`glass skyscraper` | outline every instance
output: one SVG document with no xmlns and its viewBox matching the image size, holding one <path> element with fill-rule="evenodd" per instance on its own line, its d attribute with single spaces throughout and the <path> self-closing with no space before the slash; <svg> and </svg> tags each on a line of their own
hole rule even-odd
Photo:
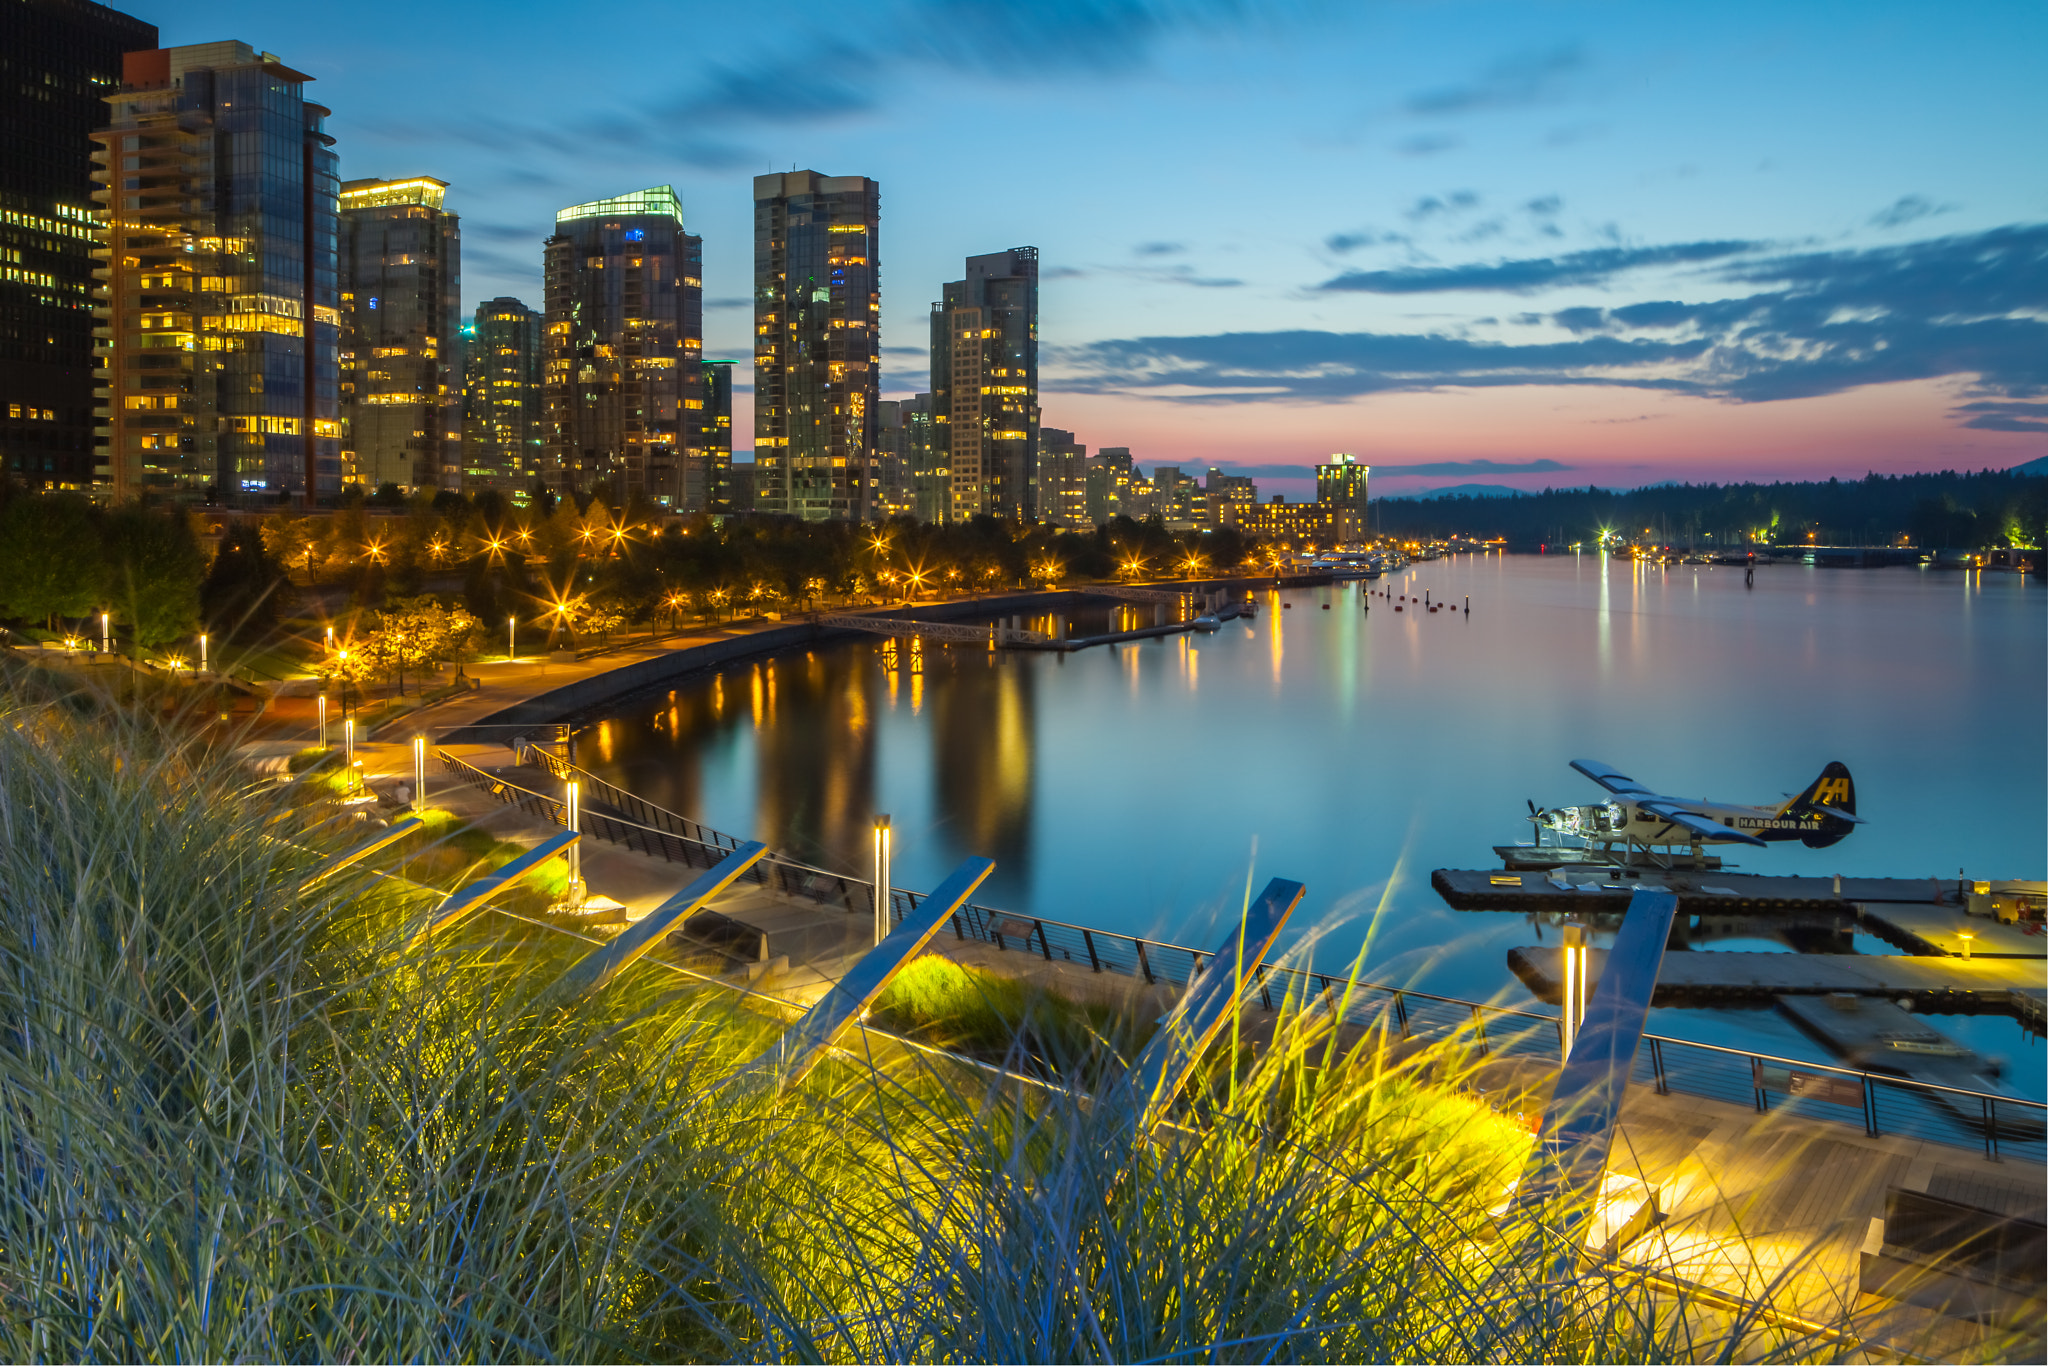
<svg viewBox="0 0 2048 1366">
<path fill-rule="evenodd" d="M 1356 512 L 1360 526 L 1367 525 L 1369 466 L 1358 462 L 1355 454 L 1339 453 L 1331 456 L 1328 462 L 1315 466 L 1318 502 L 1339 504 Z"/>
<path fill-rule="evenodd" d="M 542 315 L 515 298 L 501 297 L 478 304 L 464 340 L 465 374 L 465 414 L 463 448 L 463 485 L 466 490 L 493 489 L 525 497 L 540 474 L 544 424 L 542 385 Z"/>
<path fill-rule="evenodd" d="M 158 46 L 156 26 L 86 0 L 15 0 L 0 7 L 0 207 L 0 476 L 29 487 L 89 490 L 95 485 L 94 245 L 98 216 L 93 209 L 92 133 L 109 120 L 105 96 L 120 84 L 123 53 Z"/>
<path fill-rule="evenodd" d="M 702 361 L 702 408 L 693 411 L 697 436 L 692 445 L 700 457 L 688 468 L 694 482 L 687 491 L 685 507 L 690 510 L 729 510 L 731 501 L 732 423 L 733 374 L 737 361 L 716 359 Z"/>
<path fill-rule="evenodd" d="M 696 510 L 705 491 L 704 454 L 696 445 L 705 400 L 702 343 L 702 239 L 685 232 L 682 207 L 672 186 L 661 186 L 562 209 L 545 247 L 545 333 L 546 473 L 562 492 L 606 482 L 616 504 L 638 493 L 669 509 Z"/>
<path fill-rule="evenodd" d="M 861 177 L 830 177 L 806 170 L 755 177 L 755 458 L 757 508 L 812 520 L 872 518 L 878 477 L 872 466 L 879 395 L 879 194 L 877 182 Z"/>
<path fill-rule="evenodd" d="M 949 520 L 961 523 L 984 513 L 1019 523 L 1039 518 L 1037 491 L 1039 407 L 1037 337 L 1038 313 L 1038 259 L 1035 247 L 1023 247 L 967 258 L 965 279 L 947 284 L 931 316 L 931 373 L 935 422 L 943 424 L 940 437 L 949 453 Z"/>
<path fill-rule="evenodd" d="M 390 483 L 408 491 L 461 487 L 460 235 L 458 217 L 442 209 L 447 183 L 428 176 L 396 181 L 372 179 L 347 181 L 340 189 L 341 407 L 344 422 L 343 481 L 373 490 Z"/>
<path fill-rule="evenodd" d="M 147 491 L 255 504 L 306 501 L 339 493 L 341 437 L 338 407 L 337 159 L 322 123 L 330 111 L 302 98 L 308 76 L 240 41 L 126 53 L 109 129 L 96 133 L 95 197 L 102 203 L 105 262 L 97 337 L 104 356 L 105 494 L 122 498 Z"/>
</svg>

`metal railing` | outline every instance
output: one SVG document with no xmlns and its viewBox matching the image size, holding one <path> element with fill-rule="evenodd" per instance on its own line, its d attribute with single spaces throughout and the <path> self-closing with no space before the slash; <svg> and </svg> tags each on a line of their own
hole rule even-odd
<svg viewBox="0 0 2048 1366">
<path fill-rule="evenodd" d="M 1646 1033 L 1632 1076 L 1661 1095 L 1675 1092 L 1860 1126 L 1869 1137 L 1891 1134 L 1982 1149 L 1988 1157 L 2048 1162 L 2048 1105 L 2039 1102 Z M 1255 968 L 1260 988 L 1246 996 L 1247 1005 L 1267 1010 L 1321 1008 L 1344 1025 L 1381 1030 L 1402 1039 L 1472 1048 L 1483 1058 L 1527 1057 L 1554 1066 L 1562 1061 L 1561 1021 L 1553 1015 L 1348 979 L 1281 964 L 1263 963 Z M 1199 973 L 1207 955 L 1184 946 L 966 903 L 940 933 L 1095 972 L 1126 976 L 1150 985 L 1184 987 Z M 583 806 L 581 821 L 586 835 L 693 868 L 711 868 L 741 841 L 643 801 L 565 761 L 526 745 L 552 775 L 590 784 L 591 802 L 624 806 L 622 796 L 673 828 L 703 832 L 703 839 Z M 860 916 L 872 915 L 873 887 L 867 882 L 770 855 L 748 872 L 741 882 Z M 450 774 L 555 825 L 566 821 L 564 804 L 442 754 Z M 918 892 L 891 889 L 892 924 L 906 918 L 924 898 Z"/>
<path fill-rule="evenodd" d="M 714 846 L 729 852 L 744 842 L 645 800 L 536 745 L 522 735 L 512 744 L 520 764 L 541 769 L 560 781 L 578 781 L 586 809 L 593 803 L 610 809 L 624 820 L 691 842 Z"/>
<path fill-rule="evenodd" d="M 583 835 L 691 868 L 709 869 L 724 859 L 738 842 L 713 842 L 633 821 L 599 808 L 595 801 L 581 801 L 578 821 Z M 872 916 L 873 896 L 870 883 L 770 855 L 744 873 L 739 882 L 850 914 Z M 567 825 L 565 801 L 517 785 L 446 753 L 437 751 L 446 771 L 456 779 L 496 799 L 552 824 Z M 698 826 L 723 841 L 732 839 Z"/>
</svg>

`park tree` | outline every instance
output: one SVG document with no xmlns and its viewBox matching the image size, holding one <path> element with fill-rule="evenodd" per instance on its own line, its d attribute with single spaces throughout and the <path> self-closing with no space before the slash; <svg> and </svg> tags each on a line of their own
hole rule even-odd
<svg viewBox="0 0 2048 1366">
<path fill-rule="evenodd" d="M 235 522 L 226 526 L 217 552 L 201 586 L 201 612 L 209 630 L 230 639 L 255 639 L 273 627 L 294 594 L 283 565 L 271 554 L 263 529 L 249 522 Z"/>
<path fill-rule="evenodd" d="M 281 514 L 276 514 L 264 519 L 261 528 L 262 546 L 269 556 L 288 571 L 294 568 L 306 569 L 309 585 L 313 578 L 313 566 L 320 554 L 315 534 L 307 519 Z"/>
<path fill-rule="evenodd" d="M 116 619 L 128 625 L 138 647 L 156 649 L 198 630 L 204 558 L 187 517 L 177 510 L 130 504 L 111 513 L 106 524 L 107 591 Z"/>
<path fill-rule="evenodd" d="M 92 504 L 81 496 L 66 494 L 42 496 L 17 493 L 0 510 L 0 614 L 53 627 L 57 617 L 84 617 L 98 607 L 106 577 L 100 530 Z"/>
<path fill-rule="evenodd" d="M 372 628 L 348 641 L 345 658 L 338 658 L 337 672 L 360 682 L 376 676 L 394 677 L 399 693 L 403 694 L 405 670 L 421 671 L 431 662 L 465 658 L 474 648 L 483 626 L 466 608 L 446 606 L 430 595 L 392 598 L 374 620 Z"/>
</svg>

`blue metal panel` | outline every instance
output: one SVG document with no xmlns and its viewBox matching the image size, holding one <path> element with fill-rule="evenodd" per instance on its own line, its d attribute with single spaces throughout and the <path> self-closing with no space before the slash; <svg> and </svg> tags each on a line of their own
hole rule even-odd
<svg viewBox="0 0 2048 1366">
<path fill-rule="evenodd" d="M 1208 1045 L 1237 1008 L 1244 991 L 1257 983 L 1256 970 L 1306 891 L 1302 884 L 1273 878 L 1191 984 L 1161 1030 L 1142 1051 L 1129 1073 L 1139 1132 L 1149 1132 L 1197 1064 Z"/>
<path fill-rule="evenodd" d="M 472 915 L 487 902 L 574 845 L 581 838 L 577 832 L 564 832 L 552 837 L 457 891 L 423 921 L 407 938 L 406 949 L 416 948 L 433 934 L 451 927 Z"/>
<path fill-rule="evenodd" d="M 1677 905 L 1676 895 L 1662 889 L 1637 889 L 1610 951 L 1571 1053 L 1561 1069 L 1534 1148 L 1525 1167 L 1517 1198 L 1518 1211 L 1529 1215 L 1559 1201 L 1554 1230 L 1568 1237 L 1590 1214 L 1606 1171 L 1615 1125 L 1627 1091 L 1633 1060 L 1641 1039 Z"/>
<path fill-rule="evenodd" d="M 393 823 L 389 827 L 351 849 L 337 856 L 310 875 L 301 885 L 302 892 L 335 873 L 392 844 L 424 826 L 417 817 L 409 816 Z"/>
<path fill-rule="evenodd" d="M 577 994 L 601 989 L 709 900 L 720 893 L 767 853 L 766 843 L 755 841 L 741 846 L 607 944 L 586 955 L 565 972 L 555 985 L 558 991 Z"/>
<path fill-rule="evenodd" d="M 861 958 L 833 988 L 745 1070 L 750 1074 L 763 1067 L 786 1084 L 800 1080 L 826 1051 L 874 1002 L 897 973 L 921 953 L 937 931 L 994 870 L 993 861 L 969 857 L 873 948 Z"/>
</svg>

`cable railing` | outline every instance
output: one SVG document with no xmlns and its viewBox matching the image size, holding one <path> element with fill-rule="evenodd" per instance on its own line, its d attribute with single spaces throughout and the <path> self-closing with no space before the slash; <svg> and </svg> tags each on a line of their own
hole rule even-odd
<svg viewBox="0 0 2048 1366">
<path fill-rule="evenodd" d="M 2048 1105 L 2026 1099 L 1922 1082 L 1881 1072 L 1804 1061 L 1646 1033 L 1634 1063 L 1634 1079 L 1665 1095 L 1677 1092 L 1820 1120 L 1861 1125 L 1870 1138 L 1891 1134 L 1954 1145 L 1981 1146 L 1988 1157 L 2048 1162 Z M 1554 1066 L 1561 1062 L 1562 1032 L 1558 1016 L 1333 976 L 1285 964 L 1259 963 L 1247 1005 L 1268 1011 L 1320 1008 L 1338 1022 L 1408 1040 L 1474 1049 L 1484 1059 L 1524 1057 Z M 1209 955 L 1189 947 L 966 903 L 948 921 L 953 937 L 1054 963 L 1172 988 L 1186 987 L 1200 973 Z M 550 774 L 589 785 L 595 801 L 655 813 L 665 824 L 640 823 L 584 804 L 579 818 L 586 835 L 696 869 L 713 867 L 740 841 L 641 800 L 534 746 L 521 745 Z M 742 882 L 853 915 L 872 916 L 871 883 L 770 855 L 744 874 Z M 467 784 L 556 825 L 567 822 L 564 802 L 520 787 L 443 753 L 446 770 Z M 892 888 L 891 915 L 898 923 L 914 912 L 924 895 Z"/>
</svg>

